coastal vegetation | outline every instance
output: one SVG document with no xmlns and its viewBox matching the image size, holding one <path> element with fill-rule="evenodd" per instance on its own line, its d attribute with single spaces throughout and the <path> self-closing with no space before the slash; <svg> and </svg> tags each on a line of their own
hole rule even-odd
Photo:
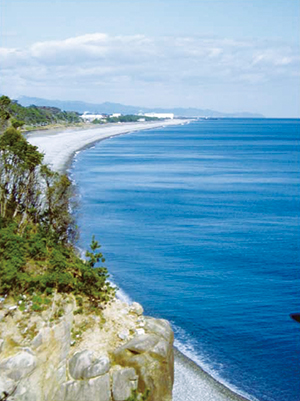
<svg viewBox="0 0 300 401">
<path fill-rule="evenodd" d="M 138 122 L 142 120 L 145 121 L 156 121 L 160 120 L 156 117 L 151 117 L 136 115 L 123 115 L 116 117 L 110 116 L 112 117 L 105 117 L 105 119 L 96 119 L 91 122 L 94 124 L 114 123 L 116 123 L 121 122 L 119 123 L 132 122 Z"/>
<path fill-rule="evenodd" d="M 0 132 L 7 128 L 9 120 L 9 125 L 15 128 L 23 127 L 24 130 L 45 129 L 60 126 L 78 125 L 80 126 L 85 124 L 79 113 L 74 111 L 63 111 L 57 107 L 41 106 L 32 105 L 25 107 L 19 104 L 16 100 L 12 100 L 6 96 L 2 96 L 0 99 Z M 95 124 L 120 123 L 146 121 L 156 121 L 160 120 L 156 117 L 143 116 L 130 114 L 128 115 L 111 116 L 107 115 L 100 119 L 96 118 L 90 123 Z"/>
<path fill-rule="evenodd" d="M 78 112 L 63 111 L 56 107 L 47 107 L 37 106 L 33 105 L 26 107 L 21 106 L 17 101 L 9 99 L 7 96 L 2 96 L 0 101 L 1 115 L 1 119 L 7 120 L 7 119 L 11 118 L 12 123 L 18 121 L 22 122 L 23 125 L 30 126 L 43 126 L 51 124 L 66 123 L 71 124 L 78 123 L 82 121 Z"/>
<path fill-rule="evenodd" d="M 114 294 L 114 290 L 107 281 L 108 275 L 107 269 L 103 266 L 95 267 L 98 262 L 104 263 L 105 259 L 99 250 L 100 246 L 93 236 L 90 251 L 86 252 L 87 261 L 83 260 L 78 256 L 73 244 L 77 234 L 74 222 L 69 210 L 73 193 L 71 183 L 68 177 L 52 171 L 47 165 L 43 164 L 43 156 L 36 147 L 28 143 L 20 131 L 23 123 L 17 120 L 11 112 L 11 103 L 9 98 L 2 96 L 0 100 L 0 121 L 3 132 L 0 136 L 0 296 L 13 296 L 16 300 L 21 294 L 36 295 L 40 296 L 35 300 L 36 311 L 43 309 L 45 295 L 50 295 L 54 292 L 72 293 L 79 299 L 83 298 L 79 312 L 83 310 L 82 306 L 88 302 L 89 307 L 97 309 L 98 304 L 107 302 Z"/>
</svg>

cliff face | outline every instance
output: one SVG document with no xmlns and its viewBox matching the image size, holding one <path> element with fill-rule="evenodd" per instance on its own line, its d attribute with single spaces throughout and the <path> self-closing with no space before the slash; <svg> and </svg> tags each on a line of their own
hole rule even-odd
<svg viewBox="0 0 300 401">
<path fill-rule="evenodd" d="M 135 302 L 130 306 L 115 299 L 99 313 L 80 314 L 74 313 L 77 304 L 72 296 L 55 295 L 46 309 L 38 312 L 32 311 L 30 303 L 22 302 L 22 312 L 8 300 L 2 300 L 0 312 L 0 400 L 21 401 L 126 401 L 135 389 L 140 395 L 149 390 L 149 401 L 170 401 L 172 397 L 172 390 L 174 374 L 173 333 L 168 321 L 143 316 L 143 308 Z"/>
</svg>

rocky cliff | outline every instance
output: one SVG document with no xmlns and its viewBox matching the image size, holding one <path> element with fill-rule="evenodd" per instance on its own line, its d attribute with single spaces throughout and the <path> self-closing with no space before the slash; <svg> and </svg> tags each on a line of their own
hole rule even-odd
<svg viewBox="0 0 300 401">
<path fill-rule="evenodd" d="M 0 303 L 0 400 L 21 401 L 125 401 L 134 394 L 134 399 L 142 399 L 142 395 L 149 394 L 147 400 L 152 401 L 170 401 L 172 397 L 172 390 L 174 374 L 173 333 L 168 321 L 143 316 L 143 308 L 135 302 L 131 306 L 115 299 L 95 313 L 78 313 L 75 297 L 69 295 L 55 294 L 45 307 L 33 308 L 33 301 L 23 296 L 16 305 L 11 299 L 2 299 Z"/>
</svg>

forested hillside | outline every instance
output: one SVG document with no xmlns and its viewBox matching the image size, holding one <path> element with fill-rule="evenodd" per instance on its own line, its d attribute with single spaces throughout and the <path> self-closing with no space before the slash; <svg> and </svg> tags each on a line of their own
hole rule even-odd
<svg viewBox="0 0 300 401">
<path fill-rule="evenodd" d="M 22 123 L 15 118 L 16 114 L 12 118 L 11 109 L 19 109 L 15 103 L 11 104 L 9 97 L 1 96 L 0 101 L 0 123 L 1 127 L 0 138 L 0 296 L 11 296 L 16 298 L 22 294 L 29 296 L 36 294 L 42 295 L 34 305 L 36 311 L 43 310 L 42 299 L 54 292 L 61 292 L 72 293 L 83 298 L 90 307 L 97 306 L 99 302 L 107 302 L 114 293 L 107 280 L 108 275 L 105 267 L 94 267 L 99 262 L 105 262 L 102 254 L 98 251 L 100 246 L 93 238 L 90 251 L 86 253 L 87 261 L 84 261 L 77 256 L 72 241 L 76 233 L 69 209 L 72 192 L 71 182 L 67 176 L 52 171 L 47 165 L 43 164 L 43 155 L 38 150 L 36 146 L 29 144 L 20 131 Z"/>
<path fill-rule="evenodd" d="M 11 116 L 16 119 L 20 121 L 24 122 L 25 125 L 42 126 L 50 124 L 61 123 L 77 123 L 82 121 L 77 112 L 67 111 L 63 111 L 56 107 L 49 107 L 37 106 L 33 105 L 26 107 L 21 106 L 16 100 L 12 100 L 7 109 Z"/>
</svg>

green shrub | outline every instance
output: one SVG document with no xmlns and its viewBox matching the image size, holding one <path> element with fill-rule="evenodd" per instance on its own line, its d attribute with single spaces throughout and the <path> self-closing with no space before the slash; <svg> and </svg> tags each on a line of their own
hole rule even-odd
<svg viewBox="0 0 300 401">
<path fill-rule="evenodd" d="M 147 401 L 150 395 L 150 391 L 151 390 L 147 389 L 143 392 L 145 393 L 140 393 L 136 390 L 132 390 L 132 394 L 131 395 L 126 401 Z"/>
<path fill-rule="evenodd" d="M 43 237 L 41 233 L 36 233 L 38 234 L 35 234 L 31 237 L 30 238 L 28 242 L 28 253 L 29 257 L 33 258 L 36 260 L 44 260 L 47 256 L 46 238 Z"/>
<path fill-rule="evenodd" d="M 51 238 L 42 237 L 41 233 L 28 230 L 22 235 L 15 233 L 16 225 L 11 223 L 8 227 L 0 229 L 0 294 L 12 293 L 15 297 L 24 292 L 50 295 L 55 291 L 75 294 L 80 313 L 83 306 L 83 295 L 87 298 L 96 311 L 99 302 L 107 302 L 114 294 L 114 290 L 107 281 L 108 273 L 106 267 L 94 267 L 100 260 L 104 261 L 103 255 L 97 251 L 100 246 L 97 241 L 93 238 L 90 251 L 86 253 L 90 258 L 86 261 L 81 260 L 70 245 L 54 244 Z M 40 295 L 34 295 L 33 300 L 36 311 L 44 302 Z M 28 260 L 30 263 L 28 268 Z"/>
</svg>

